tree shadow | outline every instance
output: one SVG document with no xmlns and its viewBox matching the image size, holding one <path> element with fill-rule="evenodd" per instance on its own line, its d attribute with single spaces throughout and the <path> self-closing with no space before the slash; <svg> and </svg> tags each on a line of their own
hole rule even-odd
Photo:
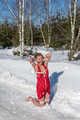
<svg viewBox="0 0 80 120">
<path fill-rule="evenodd" d="M 50 99 L 49 103 L 50 105 L 57 91 L 57 84 L 59 80 L 59 77 L 65 72 L 63 71 L 59 72 L 55 72 L 51 74 L 53 75 L 50 76 Z"/>
</svg>

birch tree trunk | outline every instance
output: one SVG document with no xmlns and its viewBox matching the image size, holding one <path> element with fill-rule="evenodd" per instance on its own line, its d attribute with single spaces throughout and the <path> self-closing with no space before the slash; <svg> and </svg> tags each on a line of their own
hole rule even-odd
<svg viewBox="0 0 80 120">
<path fill-rule="evenodd" d="M 50 7 L 50 2 L 51 4 L 50 0 L 48 0 L 48 48 L 50 45 L 51 40 L 51 36 L 50 32 L 51 34 L 50 23 L 50 15 L 49 13 L 50 9 L 49 11 Z"/>
<path fill-rule="evenodd" d="M 44 34 L 42 28 L 42 24 L 40 28 L 42 36 L 44 43 L 45 47 L 46 46 L 46 42 Z"/>
<path fill-rule="evenodd" d="M 20 56 L 24 55 L 23 54 L 24 46 L 24 0 L 20 0 L 18 1 L 19 3 L 19 11 L 18 9 L 19 13 L 18 12 L 19 16 L 18 15 L 19 19 L 19 26 L 18 27 L 19 31 L 19 35 L 20 47 Z"/>
<path fill-rule="evenodd" d="M 19 7 L 18 11 L 19 17 L 19 23 L 18 28 L 19 32 L 19 36 L 20 48 L 20 57 L 22 53 L 22 42 L 21 44 L 22 40 L 21 29 L 21 1 L 20 0 L 18 1 L 19 3 Z"/>
<path fill-rule="evenodd" d="M 79 47 L 79 43 L 80 33 L 80 28 L 79 26 L 78 34 L 75 41 L 75 46 L 74 47 L 75 53 L 78 52 Z"/>
<path fill-rule="evenodd" d="M 33 48 L 33 36 L 32 23 L 32 5 L 31 0 L 30 1 L 30 10 L 29 19 L 30 25 L 31 37 L 31 45 Z"/>
<path fill-rule="evenodd" d="M 24 0 L 22 0 L 22 31 L 21 29 L 22 33 L 22 55 L 24 51 Z"/>
<path fill-rule="evenodd" d="M 50 30 L 49 18 L 50 16 L 49 17 L 49 12 L 50 0 L 45 0 L 46 12 L 46 17 L 47 21 L 46 22 L 48 30 L 48 42 L 46 47 L 49 47 L 51 41 Z"/>
<path fill-rule="evenodd" d="M 70 14 L 71 28 L 71 43 L 69 56 L 69 60 L 72 60 L 74 53 L 74 45 L 75 35 L 75 31 L 76 17 L 76 12 L 77 4 L 77 0 L 71 0 L 70 9 Z M 72 2 L 73 4 L 73 9 L 72 6 Z"/>
</svg>

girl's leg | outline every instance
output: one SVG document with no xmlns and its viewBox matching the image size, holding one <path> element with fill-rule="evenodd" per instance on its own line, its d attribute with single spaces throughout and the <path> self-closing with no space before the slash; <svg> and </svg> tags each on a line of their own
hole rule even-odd
<svg viewBox="0 0 80 120">
<path fill-rule="evenodd" d="M 45 104 L 45 99 L 43 98 L 39 100 L 30 96 L 25 99 L 29 102 L 31 102 L 36 106 L 41 107 L 45 106 L 46 102 Z"/>
<path fill-rule="evenodd" d="M 50 97 L 49 93 L 46 93 L 45 98 L 45 102 L 49 104 L 50 98 Z"/>
</svg>

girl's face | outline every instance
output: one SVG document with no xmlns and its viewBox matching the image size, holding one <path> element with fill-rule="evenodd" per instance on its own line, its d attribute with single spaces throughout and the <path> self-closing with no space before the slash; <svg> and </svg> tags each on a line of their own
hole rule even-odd
<svg viewBox="0 0 80 120">
<path fill-rule="evenodd" d="M 43 57 L 41 56 L 37 56 L 36 61 L 37 63 L 41 63 L 41 65 L 43 61 Z"/>
</svg>

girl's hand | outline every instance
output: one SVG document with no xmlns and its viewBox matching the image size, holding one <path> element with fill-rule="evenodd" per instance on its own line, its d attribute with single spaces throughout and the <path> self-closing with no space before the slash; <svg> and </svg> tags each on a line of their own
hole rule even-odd
<svg viewBox="0 0 80 120">
<path fill-rule="evenodd" d="M 48 52 L 45 56 L 44 58 L 44 62 L 47 66 L 49 61 L 50 61 L 51 57 L 52 56 L 50 52 Z"/>
<path fill-rule="evenodd" d="M 29 60 L 30 64 L 34 63 L 35 60 L 33 56 L 30 56 Z"/>
<path fill-rule="evenodd" d="M 48 52 L 45 56 L 48 60 L 49 61 L 50 61 L 52 54 L 51 56 L 51 52 Z"/>
<path fill-rule="evenodd" d="M 29 59 L 30 64 L 31 64 L 35 71 L 35 60 L 33 56 L 30 56 Z"/>
</svg>

